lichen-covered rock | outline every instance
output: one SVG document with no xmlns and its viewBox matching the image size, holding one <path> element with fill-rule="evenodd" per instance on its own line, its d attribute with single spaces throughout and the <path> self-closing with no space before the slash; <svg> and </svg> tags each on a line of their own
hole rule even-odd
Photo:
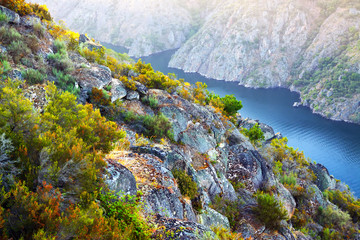
<svg viewBox="0 0 360 240">
<path fill-rule="evenodd" d="M 106 169 L 107 173 L 105 176 L 105 182 L 109 189 L 120 195 L 136 195 L 137 193 L 136 181 L 134 176 L 133 175 L 127 168 L 120 164 L 112 160 L 108 160 L 108 165 Z"/>
<path fill-rule="evenodd" d="M 20 22 L 21 25 L 24 26 L 28 28 L 32 28 L 35 24 L 41 24 L 41 19 L 36 16 L 23 16 L 25 17 L 21 17 Z"/>
<path fill-rule="evenodd" d="M 148 106 L 144 105 L 138 100 L 133 100 L 131 101 L 125 101 L 123 102 L 123 106 L 128 110 L 134 112 L 135 114 L 142 115 L 148 115 L 153 116 L 155 115 L 153 110 Z"/>
<path fill-rule="evenodd" d="M 322 192 L 323 191 L 327 189 L 335 189 L 336 183 L 336 181 L 332 175 L 331 177 L 327 169 L 327 168 L 320 164 L 311 164 L 309 168 L 313 171 L 317 178 L 316 177 L 315 183 L 319 188 Z"/>
<path fill-rule="evenodd" d="M 257 151 L 245 149 L 242 145 L 235 145 L 230 147 L 228 168 L 227 174 L 227 178 L 232 181 L 237 182 L 246 182 L 246 186 L 253 191 L 255 191 L 264 185 L 264 181 L 266 181 L 267 169 L 265 166 L 265 161 Z"/>
<path fill-rule="evenodd" d="M 198 215 L 198 222 L 206 226 L 219 226 L 223 227 L 227 229 L 231 229 L 230 228 L 229 220 L 224 216 L 213 209 L 209 207 L 206 208 L 201 211 L 201 214 Z"/>
<path fill-rule="evenodd" d="M 155 220 L 158 225 L 165 227 L 164 234 L 162 234 L 165 240 L 177 239 L 180 240 L 196 240 L 204 238 L 207 239 L 212 239 L 216 236 L 209 227 L 204 225 L 189 221 L 182 221 L 178 219 L 171 218 L 167 218 L 157 215 Z"/>
<path fill-rule="evenodd" d="M 111 88 L 111 101 L 113 102 L 119 99 L 123 99 L 127 94 L 126 88 L 125 87 L 121 81 L 117 79 L 113 78 L 110 84 Z"/>
<path fill-rule="evenodd" d="M 82 68 L 77 70 L 75 74 L 76 81 L 77 81 L 80 87 L 82 92 L 90 92 L 94 87 L 100 89 L 111 82 L 112 80 L 111 72 L 109 68 L 101 65 L 97 65 L 95 64 L 88 68 Z"/>
<path fill-rule="evenodd" d="M 7 15 L 9 22 L 9 23 L 18 24 L 20 23 L 20 16 L 16 13 L 13 11 L 5 7 L 1 6 L 0 7 L 0 11 Z"/>
<path fill-rule="evenodd" d="M 8 77 L 12 79 L 24 80 L 23 79 L 23 77 L 21 71 L 17 69 L 13 69 L 9 74 L 8 72 Z"/>
<path fill-rule="evenodd" d="M 138 82 L 135 82 L 135 85 L 138 92 L 143 96 L 148 94 L 148 88 L 144 86 L 144 85 Z"/>
<path fill-rule="evenodd" d="M 131 90 L 130 89 L 127 93 L 126 98 L 128 100 L 139 100 L 140 98 L 140 96 L 138 92 Z"/>
<path fill-rule="evenodd" d="M 194 124 L 191 122 L 188 127 L 186 131 L 180 133 L 179 140 L 181 142 L 184 144 L 197 149 L 200 153 L 205 153 L 216 146 L 216 140 L 212 137 L 209 134 L 208 130 L 205 130 L 202 125 L 198 123 Z"/>
</svg>

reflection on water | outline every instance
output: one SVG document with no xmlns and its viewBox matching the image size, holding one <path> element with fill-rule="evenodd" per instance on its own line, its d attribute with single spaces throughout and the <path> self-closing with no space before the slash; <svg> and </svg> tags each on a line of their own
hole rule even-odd
<svg viewBox="0 0 360 240">
<path fill-rule="evenodd" d="M 284 89 L 252 89 L 243 87 L 238 85 L 234 82 L 219 81 L 207 78 L 195 73 L 185 73 L 181 70 L 166 67 L 174 51 L 174 49 L 166 52 L 155 54 L 141 59 L 147 63 L 151 63 L 154 69 L 166 73 L 174 73 L 180 78 L 184 78 L 186 82 L 194 83 L 198 81 L 204 82 L 208 85 L 208 89 L 222 96 L 229 94 L 233 94 L 242 101 L 244 107 L 240 110 L 241 116 L 256 119 L 273 127 L 276 132 L 280 132 L 289 139 L 289 145 L 304 151 L 305 155 L 318 163 L 325 165 L 336 178 L 340 179 L 350 186 L 358 197 L 360 194 L 360 174 L 357 173 L 360 168 L 360 126 L 348 123 L 331 121 L 314 114 L 307 108 L 303 107 L 296 108 L 292 107 L 293 103 L 299 100 L 299 95 L 288 90 Z M 115 50 L 120 50 L 115 47 L 111 46 Z"/>
</svg>

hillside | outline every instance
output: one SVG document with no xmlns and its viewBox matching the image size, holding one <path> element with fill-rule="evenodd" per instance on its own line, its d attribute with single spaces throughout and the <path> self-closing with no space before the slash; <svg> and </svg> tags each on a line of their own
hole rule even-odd
<svg viewBox="0 0 360 240">
<path fill-rule="evenodd" d="M 359 40 L 360 7 L 358 2 L 352 1 L 348 3 L 325 1 L 292 1 L 286 0 L 276 1 L 268 0 L 266 5 L 261 1 L 235 1 L 218 7 L 212 15 L 195 36 L 188 40 L 175 54 L 169 64 L 170 67 L 180 68 L 188 72 L 196 72 L 211 78 L 238 81 L 242 85 L 250 87 L 286 87 L 301 93 L 302 104 L 312 108 L 315 112 L 334 120 L 342 120 L 360 123 L 359 106 L 360 95 Z"/>
<path fill-rule="evenodd" d="M 243 119 L 237 112 L 243 104 L 232 96 L 221 97 L 208 91 L 206 84 L 198 83 L 194 86 L 171 74 L 167 75 L 153 70 L 150 64 L 132 61 L 128 56 L 107 49 L 83 35 L 76 33 L 53 21 L 46 7 L 19 1 L 5 1 L 0 8 L 0 239 L 7 239 L 266 239 L 360 239 L 359 231 L 360 203 L 345 184 L 331 176 L 325 167 L 306 158 L 303 153 L 287 145 L 287 139 L 275 133 L 271 127 L 253 120 Z"/>
<path fill-rule="evenodd" d="M 241 84 L 250 87 L 285 87 L 301 93 L 301 104 L 309 107 L 315 112 L 331 119 L 360 123 L 359 106 L 360 95 L 359 54 L 359 37 L 360 7 L 358 1 L 350 0 L 327 1 L 323 0 L 279 0 L 255 1 L 242 0 L 212 1 L 166 1 L 166 5 L 159 0 L 155 3 L 147 1 L 135 3 L 131 1 L 118 2 L 105 1 L 88 4 L 82 1 L 55 1 L 39 0 L 38 2 L 47 4 L 54 13 L 56 19 L 65 20 L 71 28 L 81 32 L 86 32 L 100 40 L 127 47 L 131 56 L 144 56 L 161 51 L 180 47 L 170 62 L 168 66 L 182 69 L 187 72 L 196 72 L 211 78 L 237 81 Z"/>
</svg>

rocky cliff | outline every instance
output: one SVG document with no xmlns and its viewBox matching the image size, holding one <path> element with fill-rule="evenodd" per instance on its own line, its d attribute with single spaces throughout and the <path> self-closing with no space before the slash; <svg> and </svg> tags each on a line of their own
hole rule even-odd
<svg viewBox="0 0 360 240">
<path fill-rule="evenodd" d="M 183 1 L 177 0 L 163 1 L 165 0 L 151 1 L 142 0 L 122 1 L 111 1 L 113 0 L 99 1 L 94 0 L 88 1 L 69 1 L 65 0 L 57 1 L 40 0 L 35 2 L 47 5 L 53 14 L 55 20 L 65 20 L 68 27 L 81 33 L 86 33 L 100 41 L 122 46 L 129 48 L 129 55 L 137 57 L 149 55 L 153 53 L 171 49 L 178 48 L 193 34 L 197 31 L 199 24 L 197 23 L 211 7 L 211 2 L 199 1 L 189 0 Z"/>
<path fill-rule="evenodd" d="M 310 107 L 313 111 L 333 120 L 341 120 L 359 123 L 359 91 L 360 87 L 358 38 L 360 13 L 358 1 L 284 0 L 251 1 L 246 0 L 236 1 L 189 1 L 145 2 L 119 1 L 113 2 L 49 1 L 44 0 L 35 2 L 46 3 L 54 13 L 56 19 L 65 20 L 71 28 L 81 32 L 86 32 L 100 40 L 127 47 L 131 56 L 144 56 L 152 53 L 174 48 L 179 48 L 168 65 L 189 72 L 196 72 L 211 78 L 237 81 L 241 84 L 250 87 L 286 87 L 301 93 L 301 104 Z M 323 66 L 324 60 L 332 60 L 327 65 Z"/>
<path fill-rule="evenodd" d="M 189 72 L 197 72 L 208 77 L 233 81 L 237 81 L 241 84 L 250 87 L 288 87 L 301 93 L 302 104 L 311 107 L 315 112 L 332 119 L 359 122 L 359 51 L 358 47 L 359 41 L 359 24 L 360 20 L 359 7 L 355 2 L 340 4 L 318 1 L 290 1 L 286 0 L 274 1 L 270 0 L 265 2 L 261 1 L 239 1 L 229 2 L 218 7 L 195 36 L 188 40 L 175 54 L 170 61 L 169 66 L 179 68 Z M 323 67 L 324 59 L 332 60 Z M 351 80 L 346 75 L 353 75 L 355 79 Z"/>
</svg>

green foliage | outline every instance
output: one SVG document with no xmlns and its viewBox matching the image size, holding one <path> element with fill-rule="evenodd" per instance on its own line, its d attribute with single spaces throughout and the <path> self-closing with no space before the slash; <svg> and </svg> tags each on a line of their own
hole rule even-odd
<svg viewBox="0 0 360 240">
<path fill-rule="evenodd" d="M 352 218 L 353 222 L 356 223 L 360 218 L 360 200 L 354 198 L 350 193 L 346 192 L 347 191 L 342 192 L 338 190 L 326 190 L 324 193 L 328 198 L 331 202 L 335 204 L 344 211 L 348 212 Z"/>
<path fill-rule="evenodd" d="M 152 108 L 156 109 L 158 106 L 158 101 L 155 97 L 149 96 L 145 96 L 147 97 L 142 98 L 142 102 L 147 105 L 148 105 Z"/>
<path fill-rule="evenodd" d="M 216 236 L 215 240 L 242 240 L 245 239 L 241 237 L 241 233 L 239 233 L 231 232 L 230 230 L 220 226 L 212 226 L 211 229 L 215 234 Z"/>
<path fill-rule="evenodd" d="M 7 45 L 11 43 L 12 42 L 22 40 L 22 36 L 21 35 L 15 28 L 6 26 L 2 26 L 0 29 L 0 39 L 2 43 Z"/>
<path fill-rule="evenodd" d="M 60 40 L 55 40 L 54 43 L 54 47 L 55 53 L 49 54 L 48 56 L 48 60 L 49 58 L 50 62 L 56 69 L 65 73 L 67 73 L 73 70 L 73 64 L 71 60 L 70 60 L 68 56 L 66 43 Z"/>
<path fill-rule="evenodd" d="M 9 20 L 8 16 L 4 13 L 2 12 L 0 12 L 0 23 L 5 23 L 3 22 L 7 23 Z"/>
<path fill-rule="evenodd" d="M 151 138 L 161 138 L 165 136 L 167 136 L 171 141 L 173 138 L 173 133 L 171 132 L 172 126 L 171 122 L 168 119 L 164 114 L 160 113 L 159 114 L 153 116 L 149 115 L 140 116 L 142 115 L 137 115 L 133 112 L 129 111 L 123 111 L 122 114 L 124 118 L 124 121 L 128 123 L 132 122 L 137 121 L 142 124 L 145 128 L 144 135 Z"/>
<path fill-rule="evenodd" d="M 105 210 L 105 217 L 112 217 L 119 222 L 120 228 L 124 230 L 130 226 L 130 229 L 133 229 L 128 239 L 150 239 L 150 228 L 141 215 L 141 211 L 140 198 L 135 196 L 125 196 L 120 198 L 116 195 L 107 191 L 106 193 L 100 193 L 98 199 L 99 197 L 101 207 Z"/>
<path fill-rule="evenodd" d="M 242 103 L 236 99 L 234 95 L 226 95 L 223 99 L 222 97 L 222 101 L 224 104 L 224 111 L 227 115 L 228 116 L 234 116 L 237 112 L 238 111 L 242 108 Z"/>
<path fill-rule="evenodd" d="M 251 142 L 255 143 L 259 141 L 261 141 L 265 139 L 264 134 L 259 126 L 259 124 L 257 123 L 248 130 L 244 128 L 242 129 L 242 133 L 243 133 L 247 136 L 248 136 Z"/>
<path fill-rule="evenodd" d="M 177 182 L 179 188 L 182 195 L 189 197 L 191 199 L 195 198 L 198 194 L 198 188 L 196 182 L 194 182 L 190 176 L 185 172 L 187 171 L 177 169 L 173 169 L 172 172 L 173 175 Z"/>
<path fill-rule="evenodd" d="M 254 213 L 255 211 L 256 216 L 261 222 L 265 224 L 265 226 L 271 229 L 279 229 L 280 227 L 280 222 L 283 220 L 287 220 L 287 212 L 284 208 L 281 202 L 280 202 L 273 196 L 267 193 L 261 193 L 257 194 L 257 206 L 253 208 Z"/>
<path fill-rule="evenodd" d="M 12 71 L 12 68 L 9 62 L 5 60 L 1 61 L 0 62 L 0 75 L 7 74 L 11 69 Z M 4 75 L 3 77 L 5 77 Z"/>
<path fill-rule="evenodd" d="M 8 50 L 13 59 L 15 63 L 19 63 L 20 60 L 25 57 L 31 53 L 31 51 L 27 46 L 22 40 L 17 40 L 19 41 L 15 41 L 11 42 L 9 46 L 8 45 Z"/>
<path fill-rule="evenodd" d="M 349 214 L 331 206 L 329 206 L 324 209 L 321 207 L 319 207 L 319 216 L 321 224 L 323 224 L 327 227 L 332 227 L 343 228 L 347 225 L 350 225 L 351 218 Z"/>
<path fill-rule="evenodd" d="M 291 172 L 290 174 L 285 174 L 281 176 L 280 181 L 281 183 L 285 185 L 285 184 L 291 186 L 295 186 L 297 183 L 297 175 L 295 173 Z"/>
<path fill-rule="evenodd" d="M 23 70 L 22 74 L 24 78 L 28 83 L 32 85 L 35 84 L 39 84 L 43 83 L 47 76 L 46 74 L 42 74 L 42 73 L 35 69 L 28 69 L 24 71 Z"/>
<path fill-rule="evenodd" d="M 238 224 L 241 219 L 241 213 L 239 209 L 240 202 L 239 200 L 235 201 L 231 201 L 227 199 L 225 199 L 219 196 L 216 196 L 214 200 L 210 206 L 212 208 L 228 218 L 230 225 L 230 226 L 232 230 L 236 230 Z"/>
<path fill-rule="evenodd" d="M 75 80 L 72 76 L 54 68 L 53 69 L 52 71 L 58 81 L 57 84 L 59 87 L 61 89 L 69 92 L 76 96 L 79 94 L 80 90 L 80 89 L 75 87 Z"/>
<path fill-rule="evenodd" d="M 154 116 L 146 115 L 141 118 L 142 121 L 146 129 L 145 134 L 146 136 L 151 137 L 155 136 L 156 138 L 160 138 L 164 136 L 168 136 L 171 140 L 172 138 L 171 130 L 172 126 L 167 117 L 161 113 L 158 114 Z"/>
</svg>

